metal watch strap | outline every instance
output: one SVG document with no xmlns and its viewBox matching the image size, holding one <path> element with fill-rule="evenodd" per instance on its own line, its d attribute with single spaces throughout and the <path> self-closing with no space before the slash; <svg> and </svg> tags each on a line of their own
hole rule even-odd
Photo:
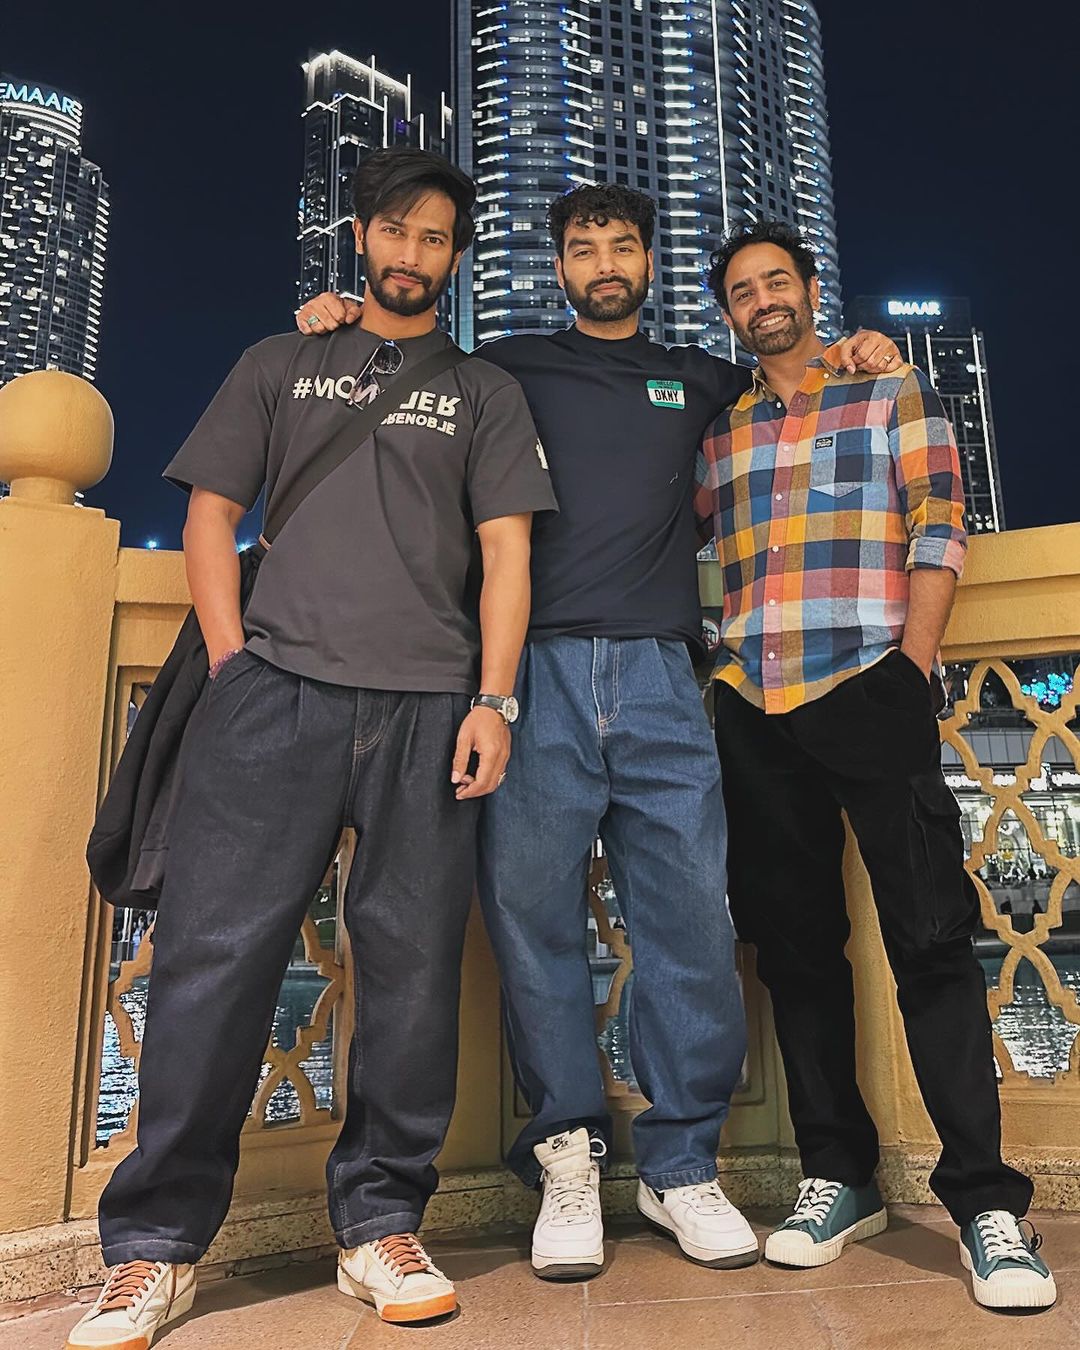
<svg viewBox="0 0 1080 1350">
<path fill-rule="evenodd" d="M 497 712 L 509 726 L 509 720 L 506 713 L 506 706 L 509 701 L 509 696 L 486 695 L 480 694 L 472 699 L 471 708 L 484 707 Z"/>
</svg>

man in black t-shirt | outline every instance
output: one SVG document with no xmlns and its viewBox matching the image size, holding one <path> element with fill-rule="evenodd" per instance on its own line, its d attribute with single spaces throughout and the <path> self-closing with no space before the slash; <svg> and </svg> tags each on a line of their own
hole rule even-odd
<svg viewBox="0 0 1080 1350">
<path fill-rule="evenodd" d="M 451 344 L 435 327 L 435 306 L 472 235 L 472 181 L 435 154 L 397 149 L 369 156 L 357 176 L 355 232 L 369 275 L 364 322 L 317 344 L 292 333 L 266 339 L 245 353 L 165 474 L 192 494 L 183 538 L 188 577 L 210 664 L 210 679 L 189 725 L 160 911 L 140 1067 L 138 1146 L 116 1169 L 102 1197 L 99 1223 L 110 1279 L 67 1343 L 104 1350 L 148 1344 L 160 1327 L 192 1306 L 195 1270 L 228 1211 L 244 1119 L 252 1102 L 281 984 L 301 922 L 335 852 L 343 826 L 355 827 L 359 844 L 343 898 L 358 1000 L 340 1136 L 328 1162 L 331 1221 L 341 1247 L 337 1286 L 393 1321 L 418 1321 L 455 1310 L 455 1291 L 414 1237 L 438 1178 L 432 1162 L 442 1145 L 454 1101 L 461 954 L 474 877 L 478 800 L 498 787 L 510 750 L 511 694 L 528 621 L 530 516 L 555 506 L 522 390 L 506 372 L 477 357 L 435 370 L 407 396 L 393 397 L 394 381 Z M 235 530 L 265 484 L 273 508 L 361 406 L 389 386 L 379 427 L 297 504 L 262 561 L 249 605 L 241 614 Z M 478 622 L 469 582 L 477 533 L 484 567 Z"/>
<path fill-rule="evenodd" d="M 549 216 L 557 274 L 578 319 L 565 331 L 486 342 L 478 351 L 521 381 L 538 428 L 561 509 L 537 522 L 533 535 L 531 620 L 516 688 L 522 714 L 514 729 L 514 767 L 503 790 L 485 805 L 481 824 L 480 897 L 502 974 L 514 1074 L 533 1116 L 510 1151 L 509 1163 L 526 1183 L 541 1186 L 543 1198 L 533 1236 L 532 1267 L 544 1279 L 593 1275 L 604 1263 L 597 1166 L 611 1143 L 611 1124 L 595 1042 L 593 981 L 586 953 L 587 873 L 596 834 L 602 839 L 635 957 L 628 1034 L 634 1077 L 651 1106 L 633 1120 L 640 1211 L 673 1234 L 688 1258 L 712 1266 L 744 1266 L 759 1257 L 756 1236 L 716 1183 L 718 1138 L 745 1055 L 745 1026 L 725 897 L 725 822 L 717 755 L 688 652 L 701 638 L 692 496 L 696 458 L 705 427 L 750 385 L 750 372 L 692 346 L 667 349 L 638 331 L 640 311 L 651 281 L 655 204 L 643 194 L 621 186 L 580 187 L 553 203 Z M 897 349 L 875 334 L 835 348 L 832 359 L 880 370 Z M 322 296 L 300 308 L 299 325 L 332 331 L 356 313 L 335 296 Z"/>
</svg>

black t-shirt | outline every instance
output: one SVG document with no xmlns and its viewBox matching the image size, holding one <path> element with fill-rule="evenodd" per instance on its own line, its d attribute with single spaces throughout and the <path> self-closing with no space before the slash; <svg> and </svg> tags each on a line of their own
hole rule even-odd
<svg viewBox="0 0 1080 1350">
<path fill-rule="evenodd" d="M 644 637 L 700 642 L 701 622 L 696 563 L 698 542 L 692 504 L 696 456 L 705 430 L 714 418 L 750 387 L 751 373 L 694 346 L 665 347 L 640 334 L 621 340 L 595 339 L 572 327 L 553 334 L 513 336 L 483 344 L 477 354 L 513 375 L 523 387 L 548 461 L 560 513 L 536 518 L 532 538 L 532 641 L 562 634 L 629 638 Z"/>
<path fill-rule="evenodd" d="M 474 590 L 474 530 L 490 518 L 554 509 L 554 496 L 522 389 L 507 373 L 481 358 L 474 357 L 438 375 L 404 401 L 392 400 L 377 432 L 322 481 L 289 518 L 262 564 L 244 618 L 248 647 L 282 669 L 337 685 L 392 690 L 475 693 L 479 639 Z M 265 484 L 271 499 L 278 483 L 289 483 L 354 411 L 344 405 L 356 376 L 381 340 L 356 326 L 308 339 L 295 332 L 269 338 L 246 351 L 166 471 L 165 478 L 184 487 L 202 486 L 250 509 Z M 450 341 L 437 331 L 397 343 L 404 354 L 403 372 Z"/>
</svg>

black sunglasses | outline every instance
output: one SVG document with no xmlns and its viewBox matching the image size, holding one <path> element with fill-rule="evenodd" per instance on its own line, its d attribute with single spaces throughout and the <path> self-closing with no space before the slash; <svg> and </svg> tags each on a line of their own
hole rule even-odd
<svg viewBox="0 0 1080 1350">
<path fill-rule="evenodd" d="M 355 408 L 363 407 L 381 392 L 380 377 L 391 377 L 399 371 L 404 359 L 404 353 L 393 341 L 385 340 L 377 347 L 356 377 L 354 386 L 347 400 L 348 406 Z"/>
</svg>

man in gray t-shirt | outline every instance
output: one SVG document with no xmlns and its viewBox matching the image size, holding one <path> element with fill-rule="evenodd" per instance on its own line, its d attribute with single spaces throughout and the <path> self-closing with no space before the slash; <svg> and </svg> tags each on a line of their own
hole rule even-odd
<svg viewBox="0 0 1080 1350">
<path fill-rule="evenodd" d="M 435 325 L 435 306 L 472 235 L 473 183 L 435 154 L 399 148 L 370 155 L 356 176 L 356 238 L 369 275 L 364 325 L 313 343 L 296 333 L 270 338 L 245 352 L 165 475 L 192 493 L 183 541 L 190 585 L 209 660 L 210 679 L 188 727 L 161 902 L 141 1059 L 138 1148 L 115 1171 L 100 1204 L 102 1247 L 111 1274 L 101 1296 L 70 1335 L 69 1346 L 148 1343 L 160 1326 L 192 1305 L 195 1268 L 227 1213 L 244 1124 L 273 1022 L 275 1001 L 304 915 L 334 855 L 343 825 L 356 829 L 359 845 L 343 898 L 357 1001 L 342 1132 L 328 1162 L 331 1222 L 341 1247 L 337 1285 L 393 1321 L 423 1320 L 455 1310 L 456 1293 L 416 1240 L 454 1100 L 461 951 L 473 885 L 478 801 L 500 784 L 509 755 L 514 683 L 529 612 L 529 537 L 532 513 L 556 506 L 536 432 L 518 382 L 486 361 L 452 352 L 440 371 L 395 398 L 392 385 L 452 346 Z M 303 499 L 271 542 L 243 615 L 235 531 L 265 486 L 271 513 L 339 431 L 374 396 L 386 410 L 377 429 Z"/>
<path fill-rule="evenodd" d="M 513 376 L 474 356 L 388 408 L 387 416 L 363 449 L 352 455 L 302 503 L 263 562 L 245 615 L 246 649 L 297 675 L 359 688 L 476 693 L 479 634 L 471 568 L 476 530 L 490 521 L 525 511 L 546 510 L 555 500 L 537 450 L 537 434 L 520 386 Z M 345 407 L 356 377 L 380 346 L 377 333 L 356 326 L 308 343 L 296 331 L 267 339 L 246 351 L 164 475 L 182 487 L 208 490 L 250 509 L 265 483 L 271 505 L 351 412 Z M 420 336 L 395 340 L 405 374 L 420 361 L 453 344 L 434 327 Z"/>
</svg>

